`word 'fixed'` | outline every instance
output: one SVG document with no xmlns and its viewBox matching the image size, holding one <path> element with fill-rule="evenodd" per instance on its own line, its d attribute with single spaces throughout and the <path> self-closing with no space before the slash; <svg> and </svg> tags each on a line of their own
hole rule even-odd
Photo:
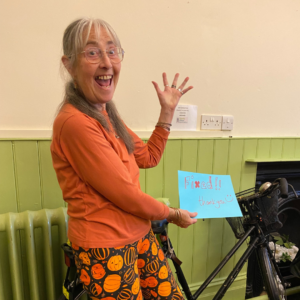
<svg viewBox="0 0 300 300">
<path fill-rule="evenodd" d="M 189 188 L 194 189 L 200 188 L 203 189 L 210 189 L 221 190 L 221 180 L 218 180 L 218 179 L 217 175 L 214 179 L 214 182 L 215 184 L 213 189 L 212 178 L 212 176 L 209 176 L 209 178 L 208 182 L 195 180 L 193 175 L 191 176 L 187 176 L 183 179 L 185 179 L 184 185 L 186 190 L 187 189 Z"/>
</svg>

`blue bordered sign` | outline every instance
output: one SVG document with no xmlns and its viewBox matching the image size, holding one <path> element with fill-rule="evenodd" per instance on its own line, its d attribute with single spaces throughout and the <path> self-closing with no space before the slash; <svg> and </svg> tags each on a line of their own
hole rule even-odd
<svg viewBox="0 0 300 300">
<path fill-rule="evenodd" d="M 203 219 L 210 218 L 237 217 L 241 217 L 242 215 L 241 211 L 234 192 L 230 175 L 219 175 L 195 173 L 182 171 L 178 171 L 178 180 L 179 190 L 180 208 L 185 209 L 191 212 L 198 212 L 197 218 Z"/>
</svg>

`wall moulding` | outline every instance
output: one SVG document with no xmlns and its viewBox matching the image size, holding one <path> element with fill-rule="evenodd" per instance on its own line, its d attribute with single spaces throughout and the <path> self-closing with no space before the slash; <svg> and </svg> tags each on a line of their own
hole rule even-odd
<svg viewBox="0 0 300 300">
<path fill-rule="evenodd" d="M 300 138 L 297 136 L 261 136 L 257 135 L 241 136 L 232 136 L 223 132 L 219 131 L 202 131 L 196 130 L 198 131 L 171 131 L 169 139 L 175 139 L 182 138 L 184 139 L 189 138 L 193 139 L 208 138 L 223 138 L 246 139 L 262 139 L 266 138 L 277 139 L 283 139 L 281 138 L 287 139 L 292 138 L 290 139 Z M 32 139 L 30 138 L 39 139 L 51 139 L 52 135 L 52 130 L 48 129 L 40 129 L 42 130 L 36 129 L 30 130 L 26 129 L 22 130 L 23 129 L 17 129 L 15 130 L 0 130 L 0 139 Z M 152 130 L 132 130 L 141 138 L 146 139 L 151 136 Z"/>
</svg>

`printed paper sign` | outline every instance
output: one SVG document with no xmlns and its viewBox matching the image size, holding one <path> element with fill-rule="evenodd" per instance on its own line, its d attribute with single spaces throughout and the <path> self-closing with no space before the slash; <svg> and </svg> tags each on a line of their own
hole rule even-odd
<svg viewBox="0 0 300 300">
<path fill-rule="evenodd" d="M 208 218 L 239 217 L 243 216 L 236 198 L 232 184 L 230 175 L 220 175 L 204 174 L 181 171 L 178 171 L 180 206 L 181 209 L 185 209 L 191 212 L 198 212 L 197 218 L 205 219 Z"/>
<path fill-rule="evenodd" d="M 181 104 L 176 107 L 172 122 L 172 130 L 185 131 L 195 131 L 197 128 L 197 106 L 195 105 L 185 105 Z"/>
</svg>

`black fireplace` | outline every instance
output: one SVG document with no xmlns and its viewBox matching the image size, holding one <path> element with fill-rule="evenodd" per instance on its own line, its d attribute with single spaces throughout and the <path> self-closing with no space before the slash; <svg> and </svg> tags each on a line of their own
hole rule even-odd
<svg viewBox="0 0 300 300">
<path fill-rule="evenodd" d="M 300 248 L 300 161 L 294 161 L 292 162 L 270 162 L 258 163 L 257 168 L 256 186 L 259 187 L 263 183 L 268 181 L 271 182 L 278 178 L 286 178 L 289 184 L 293 186 L 294 190 L 289 186 L 289 197 L 286 199 L 279 199 L 279 219 L 283 224 L 282 228 L 278 230 L 280 234 L 285 234 L 289 235 L 291 242 L 295 243 L 298 248 Z M 296 197 L 299 195 L 299 198 Z"/>
<path fill-rule="evenodd" d="M 256 186 L 258 189 L 260 185 L 265 182 L 272 182 L 278 178 L 286 178 L 289 184 L 294 187 L 289 187 L 289 197 L 285 199 L 281 198 L 278 203 L 278 217 L 283 226 L 277 232 L 281 234 L 289 235 L 289 240 L 295 244 L 300 249 L 300 161 L 291 161 L 289 162 L 265 162 L 257 163 L 257 169 Z M 300 285 L 300 280 L 292 275 L 289 268 L 289 263 L 285 264 L 279 263 L 280 270 L 286 281 L 290 283 L 292 287 Z M 257 288 L 262 288 L 261 284 L 261 280 L 259 280 L 259 276 L 256 275 L 258 280 L 257 283 Z M 296 256 L 300 257 L 300 250 Z M 259 296 L 259 289 L 257 294 Z"/>
<path fill-rule="evenodd" d="M 271 182 L 278 178 L 286 178 L 289 184 L 293 185 L 296 191 L 300 191 L 300 161 L 293 161 L 289 162 L 265 162 L 257 163 L 257 169 L 256 184 L 258 188 L 262 183 L 267 181 Z"/>
</svg>

